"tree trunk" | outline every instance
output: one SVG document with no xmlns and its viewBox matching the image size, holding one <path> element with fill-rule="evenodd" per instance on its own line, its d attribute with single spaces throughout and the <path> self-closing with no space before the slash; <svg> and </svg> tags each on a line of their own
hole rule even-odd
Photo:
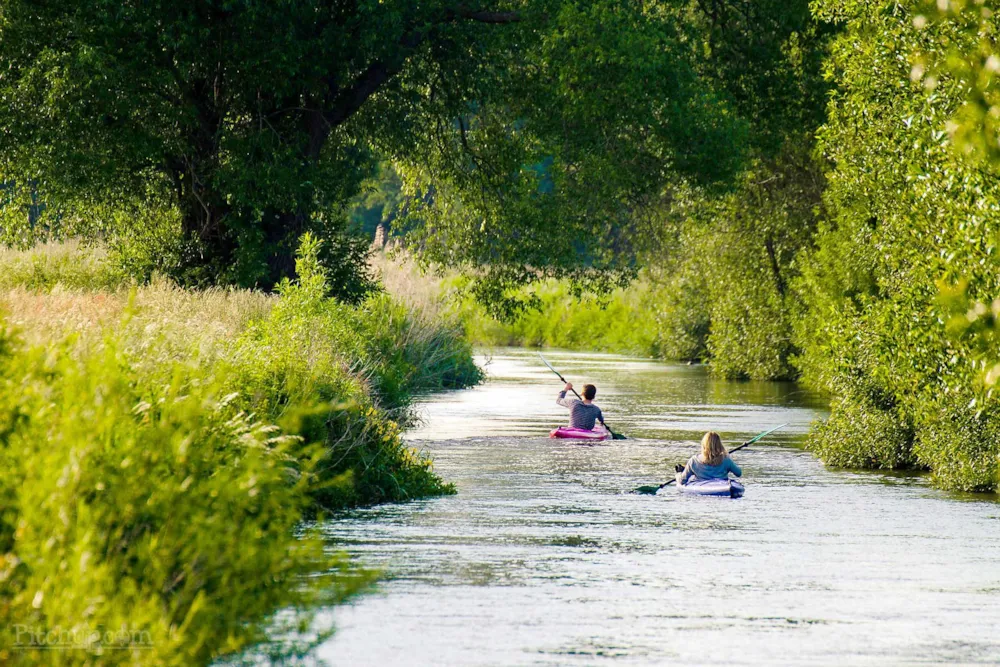
<svg viewBox="0 0 1000 667">
<path fill-rule="evenodd" d="M 786 284 L 781 271 L 772 237 L 768 236 L 765 241 L 765 245 L 769 258 L 772 272 L 775 279 L 777 288 L 780 295 L 784 298 L 786 291 Z"/>
</svg>

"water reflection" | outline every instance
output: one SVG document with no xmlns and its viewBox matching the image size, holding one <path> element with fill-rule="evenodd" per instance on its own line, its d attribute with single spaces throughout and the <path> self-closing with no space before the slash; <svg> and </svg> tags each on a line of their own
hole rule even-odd
<svg viewBox="0 0 1000 667">
<path fill-rule="evenodd" d="M 990 501 L 961 502 L 929 488 L 924 477 L 862 474 L 827 470 L 797 444 L 811 421 L 823 415 L 823 401 L 788 383 L 725 383 L 710 379 L 704 369 L 605 355 L 545 353 L 574 383 L 595 382 L 609 423 L 631 436 L 629 440 L 585 447 L 544 438 L 549 429 L 565 421 L 566 411 L 553 403 L 559 382 L 531 353 L 515 350 L 494 355 L 489 366 L 492 382 L 478 389 L 430 397 L 421 405 L 425 422 L 408 436 L 433 454 L 440 474 L 459 485 L 459 496 L 352 511 L 324 526 L 332 541 L 390 575 L 379 593 L 332 612 L 340 629 L 317 657 L 334 664 L 432 665 L 701 664 L 723 660 L 761 664 L 923 664 L 954 661 L 978 664 L 1000 662 L 1000 643 L 992 633 L 1000 618 L 1000 508 Z M 747 494 L 741 501 L 681 496 L 667 490 L 654 498 L 624 493 L 635 486 L 668 479 L 672 465 L 692 454 L 702 431 L 714 427 L 734 444 L 783 421 L 791 426 L 736 456 L 746 472 Z"/>
</svg>

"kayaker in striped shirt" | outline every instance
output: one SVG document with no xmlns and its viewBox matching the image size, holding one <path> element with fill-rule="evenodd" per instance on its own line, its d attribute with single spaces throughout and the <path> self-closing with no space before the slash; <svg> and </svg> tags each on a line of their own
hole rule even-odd
<svg viewBox="0 0 1000 667">
<path fill-rule="evenodd" d="M 729 456 L 718 433 L 714 432 L 707 432 L 703 437 L 701 443 L 702 451 L 700 455 L 691 456 L 686 465 L 677 465 L 675 469 L 677 473 L 677 484 L 683 485 L 693 478 L 697 481 L 704 481 L 714 479 L 727 479 L 730 471 L 739 478 L 742 474 L 742 470 Z"/>
<path fill-rule="evenodd" d="M 596 387 L 591 384 L 584 385 L 582 393 L 583 400 L 567 397 L 567 393 L 573 390 L 573 383 L 566 383 L 565 388 L 559 393 L 556 403 L 570 409 L 570 426 L 587 430 L 593 430 L 598 421 L 604 426 L 603 415 L 600 408 L 592 402 L 596 394 Z"/>
</svg>

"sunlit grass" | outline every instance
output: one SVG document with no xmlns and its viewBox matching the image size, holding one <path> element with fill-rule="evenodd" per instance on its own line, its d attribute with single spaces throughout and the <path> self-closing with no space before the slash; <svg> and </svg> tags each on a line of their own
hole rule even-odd
<svg viewBox="0 0 1000 667">
<path fill-rule="evenodd" d="M 414 393 L 477 383 L 482 377 L 458 326 L 436 318 L 435 311 L 405 305 L 385 294 L 375 294 L 355 307 L 329 299 L 314 245 L 306 247 L 299 269 L 302 281 L 284 285 L 281 296 L 236 289 L 187 290 L 161 278 L 139 286 L 107 279 L 100 249 L 68 244 L 0 254 L 0 464 L 0 574 L 11 594 L 0 608 L 0 626 L 30 623 L 46 631 L 73 622 L 150 631 L 156 646 L 140 655 L 160 664 L 199 664 L 266 639 L 273 612 L 293 608 L 306 614 L 316 602 L 334 603 L 364 585 L 370 578 L 346 567 L 313 537 L 295 537 L 302 518 L 342 507 L 450 493 L 455 489 L 435 474 L 429 458 L 406 445 L 399 435 Z M 107 662 L 127 662 L 140 654 L 119 650 Z M 12 657 L 4 648 L 0 641 L 0 663 Z"/>
</svg>

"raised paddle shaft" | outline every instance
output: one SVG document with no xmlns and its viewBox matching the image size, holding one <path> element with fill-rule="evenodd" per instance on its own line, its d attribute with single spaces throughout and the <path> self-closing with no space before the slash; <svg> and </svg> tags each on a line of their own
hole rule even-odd
<svg viewBox="0 0 1000 667">
<path fill-rule="evenodd" d="M 539 356 L 542 361 L 564 384 L 568 384 L 564 377 L 539 353 Z M 613 440 L 624 440 L 628 438 L 622 434 L 616 433 L 604 422 L 602 422 L 604 426 L 611 435 Z M 572 389 L 573 394 L 581 401 L 583 401 L 583 399 L 575 389 Z"/>
<path fill-rule="evenodd" d="M 729 451 L 729 455 L 747 447 L 774 432 L 788 425 L 789 424 L 785 423 L 760 434 Z M 635 489 L 633 493 L 652 495 L 656 494 L 660 490 L 676 482 L 676 477 L 658 486 L 654 485 L 642 486 Z"/>
</svg>

